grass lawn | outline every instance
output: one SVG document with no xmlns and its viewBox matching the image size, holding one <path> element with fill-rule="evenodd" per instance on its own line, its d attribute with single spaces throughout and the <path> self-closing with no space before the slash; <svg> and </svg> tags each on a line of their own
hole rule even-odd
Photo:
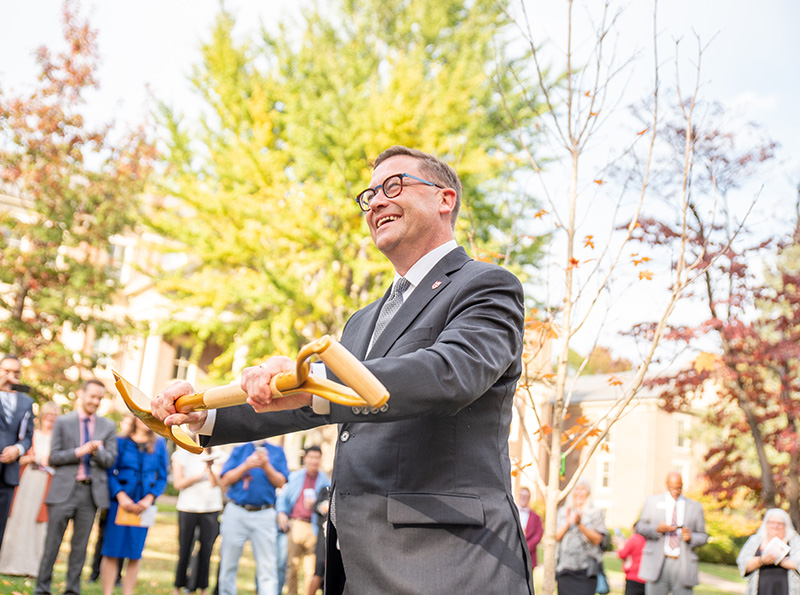
<svg viewBox="0 0 800 595">
<path fill-rule="evenodd" d="M 141 565 L 136 592 L 151 595 L 172 595 L 178 544 L 177 513 L 174 507 L 174 499 L 164 498 L 160 503 L 156 523 L 149 531 Z M 252 560 L 252 553 L 248 544 L 245 548 L 240 562 L 238 589 L 242 595 L 254 594 L 254 566 Z M 35 579 L 0 575 L 0 595 L 28 595 L 33 593 Z M 604 565 L 612 590 L 612 595 L 622 595 L 624 591 L 624 577 L 620 561 L 614 553 L 606 553 Z M 54 570 L 52 589 L 54 593 L 61 593 L 65 587 L 66 562 L 69 552 L 69 529 Z M 732 582 L 743 583 L 735 567 L 706 564 L 700 564 L 700 571 Z M 84 574 L 83 593 L 87 595 L 102 595 L 100 583 L 90 584 L 84 581 L 90 574 L 89 565 L 94 550 L 95 536 L 94 531 L 90 542 Z M 694 589 L 694 595 L 730 595 L 730 590 L 702 584 Z M 219 538 L 212 557 L 212 574 L 217 571 Z M 541 569 L 537 569 L 534 576 L 537 593 L 541 592 Z M 212 575 L 211 582 L 212 588 L 216 580 Z M 117 588 L 116 593 L 122 592 Z"/>
<path fill-rule="evenodd" d="M 159 509 L 155 525 L 149 530 L 138 579 L 136 593 L 145 593 L 149 595 L 172 595 L 177 560 L 178 542 L 177 513 L 171 500 L 159 501 Z M 240 594 L 251 594 L 255 592 L 254 581 L 255 572 L 249 543 L 245 548 L 240 564 L 238 585 Z M 31 578 L 16 577 L 0 575 L 0 595 L 28 595 L 34 592 L 35 580 Z M 66 562 L 69 554 L 69 541 L 71 532 L 68 528 L 54 571 L 52 587 L 53 593 L 62 593 L 65 587 Z M 88 595 L 102 595 L 100 583 L 89 584 L 86 580 L 90 573 L 91 558 L 94 552 L 95 531 L 90 540 L 83 576 L 82 593 Z M 218 538 L 212 557 L 211 572 L 216 573 L 218 564 Z M 212 588 L 216 581 L 216 577 L 212 576 L 210 580 Z M 121 593 L 121 589 L 117 588 L 114 593 Z"/>
<path fill-rule="evenodd" d="M 604 567 L 611 589 L 610 595 L 623 595 L 625 580 L 621 562 L 614 552 L 609 552 L 604 555 Z M 739 576 L 738 571 L 735 567 L 700 563 L 700 571 L 726 580 L 744 585 L 745 581 Z M 693 591 L 694 595 L 731 595 L 731 591 L 726 588 L 701 583 Z M 541 586 L 542 578 L 541 569 L 537 568 L 534 574 L 534 585 L 537 593 L 541 593 Z M 543 560 L 543 554 L 540 547 L 539 554 L 539 560 Z"/>
</svg>

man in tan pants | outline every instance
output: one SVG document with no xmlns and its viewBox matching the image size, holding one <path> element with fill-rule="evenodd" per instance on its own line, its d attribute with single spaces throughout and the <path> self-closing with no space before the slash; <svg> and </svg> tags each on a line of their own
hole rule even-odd
<svg viewBox="0 0 800 595">
<path fill-rule="evenodd" d="M 320 446 L 311 446 L 306 449 L 303 461 L 303 468 L 290 474 L 288 482 L 278 498 L 277 507 L 278 514 L 277 519 L 280 527 L 287 535 L 287 560 L 286 579 L 289 595 L 300 595 L 298 588 L 298 574 L 301 564 L 303 568 L 304 586 L 302 595 L 306 593 L 310 581 L 314 575 L 315 561 L 315 549 L 317 540 L 318 526 L 314 506 L 319 490 L 330 485 L 330 478 L 320 469 L 321 451 Z"/>
</svg>

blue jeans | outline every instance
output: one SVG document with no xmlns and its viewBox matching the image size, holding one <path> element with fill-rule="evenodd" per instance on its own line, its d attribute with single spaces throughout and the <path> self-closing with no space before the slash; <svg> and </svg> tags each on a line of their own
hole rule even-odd
<svg viewBox="0 0 800 595">
<path fill-rule="evenodd" d="M 277 536 L 277 595 L 281 595 L 285 581 L 286 575 L 286 569 L 288 553 L 287 546 L 288 538 L 287 534 L 281 531 L 278 531 Z"/>
<path fill-rule="evenodd" d="M 230 501 L 226 506 L 221 518 L 220 533 L 221 537 L 220 556 L 219 591 L 221 595 L 237 595 L 237 577 L 239 561 L 245 543 L 249 540 L 252 548 L 256 570 L 257 589 L 259 594 L 275 593 L 277 588 L 277 571 L 276 542 L 277 536 L 276 513 L 274 508 L 257 511 L 248 511 Z"/>
</svg>

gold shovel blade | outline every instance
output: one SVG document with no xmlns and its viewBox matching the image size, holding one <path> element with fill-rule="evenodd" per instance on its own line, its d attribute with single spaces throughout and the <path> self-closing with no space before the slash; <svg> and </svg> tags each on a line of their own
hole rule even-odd
<svg viewBox="0 0 800 595">
<path fill-rule="evenodd" d="M 195 454 L 203 453 L 203 448 L 196 443 L 189 435 L 178 426 L 168 426 L 152 414 L 151 407 L 151 399 L 137 387 L 112 370 L 115 380 L 115 386 L 129 410 L 152 430 L 165 438 L 171 440 L 184 449 Z"/>
</svg>

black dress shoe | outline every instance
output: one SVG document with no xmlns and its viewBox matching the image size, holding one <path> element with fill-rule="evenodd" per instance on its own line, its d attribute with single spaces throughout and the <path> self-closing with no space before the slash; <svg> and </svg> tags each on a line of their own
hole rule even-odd
<svg viewBox="0 0 800 595">
<path fill-rule="evenodd" d="M 99 577 L 99 573 L 96 573 L 92 572 L 87 582 L 92 583 L 98 582 L 97 581 Z"/>
</svg>

